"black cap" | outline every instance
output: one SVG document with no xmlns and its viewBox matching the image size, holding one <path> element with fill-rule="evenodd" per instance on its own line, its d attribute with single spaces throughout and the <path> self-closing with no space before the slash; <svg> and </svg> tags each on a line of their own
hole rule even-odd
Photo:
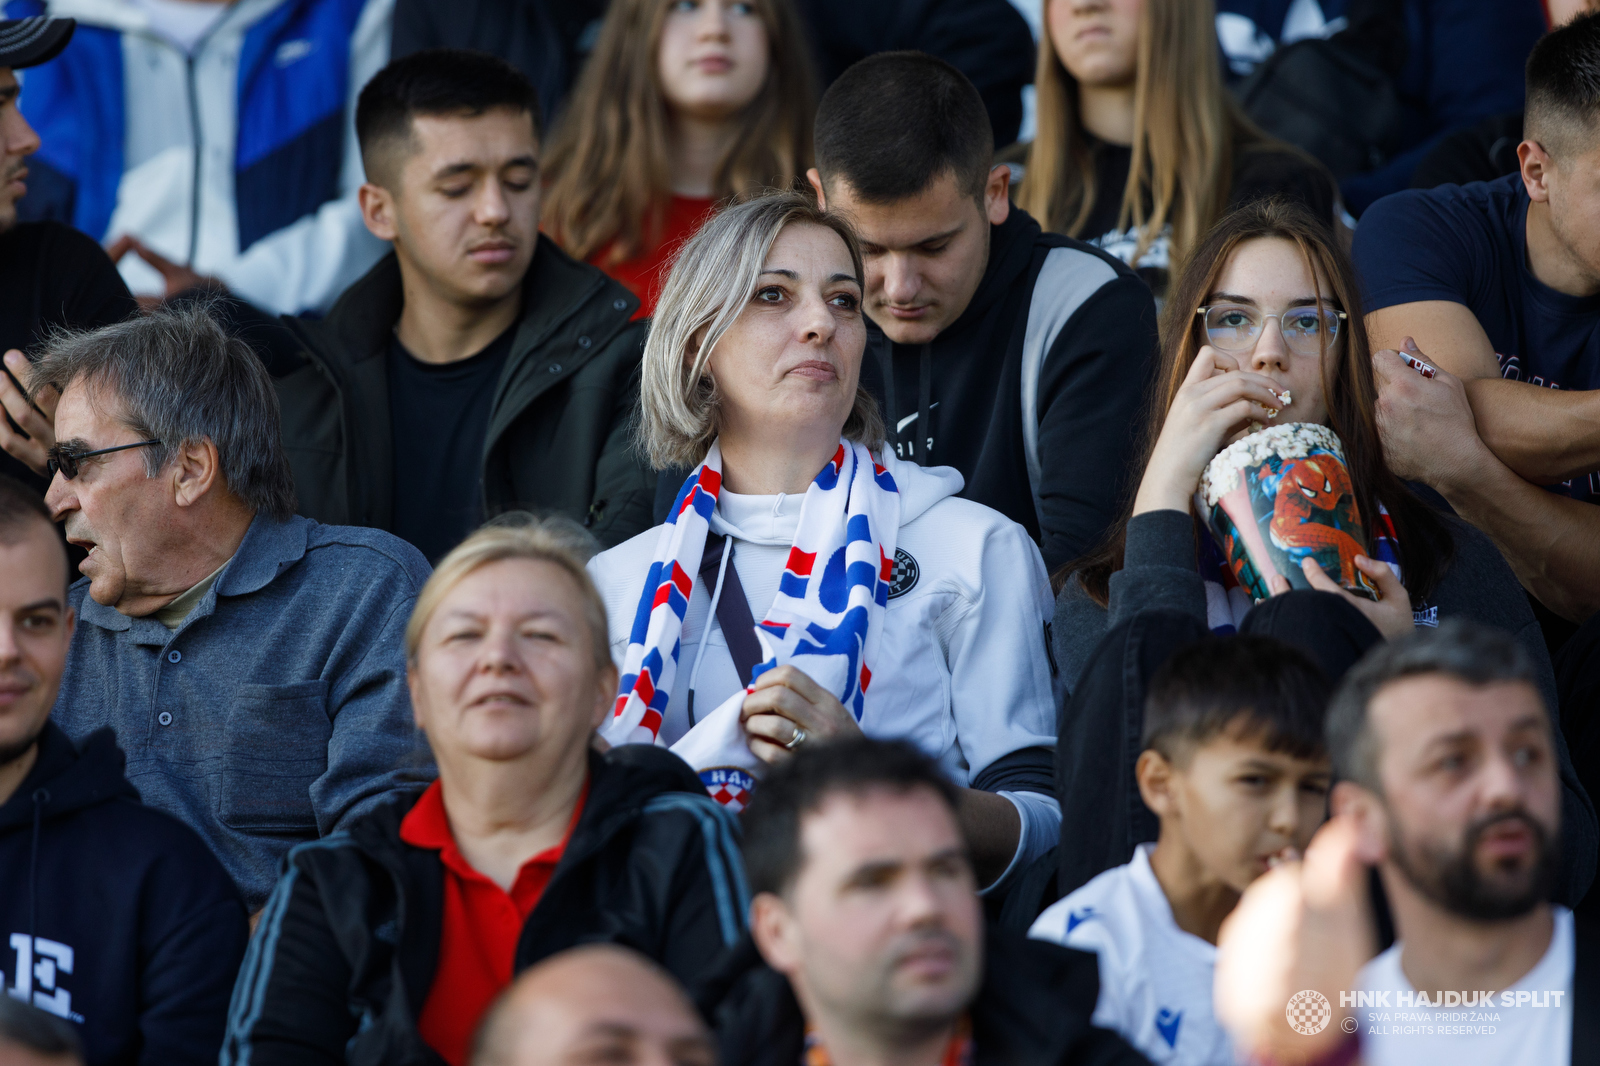
<svg viewBox="0 0 1600 1066">
<path fill-rule="evenodd" d="M 52 59 L 65 48 L 75 29 L 75 20 L 70 18 L 54 18 L 36 16 L 22 19 L 0 21 L 0 68 L 23 68 L 37 65 Z"/>
</svg>

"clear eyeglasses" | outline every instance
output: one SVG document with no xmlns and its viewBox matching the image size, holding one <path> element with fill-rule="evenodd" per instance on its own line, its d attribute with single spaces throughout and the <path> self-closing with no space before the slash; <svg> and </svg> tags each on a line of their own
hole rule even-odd
<svg viewBox="0 0 1600 1066">
<path fill-rule="evenodd" d="M 1267 319 L 1276 318 L 1287 347 L 1298 355 L 1320 355 L 1324 341 L 1330 348 L 1338 337 L 1342 323 L 1348 317 L 1344 311 L 1312 306 L 1293 308 L 1277 314 L 1265 314 L 1257 308 L 1235 304 L 1215 304 L 1199 307 L 1195 313 L 1202 317 L 1209 344 L 1219 350 L 1231 353 L 1252 350 L 1263 330 Z"/>
</svg>

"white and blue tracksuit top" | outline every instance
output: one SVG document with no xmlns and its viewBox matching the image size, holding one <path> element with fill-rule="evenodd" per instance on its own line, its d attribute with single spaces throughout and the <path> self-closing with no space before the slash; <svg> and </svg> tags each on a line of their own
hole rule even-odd
<svg viewBox="0 0 1600 1066">
<path fill-rule="evenodd" d="M 5 5 L 6 18 L 41 13 L 78 19 L 76 34 L 60 57 L 23 73 L 22 111 L 40 134 L 43 146 L 29 162 L 29 193 L 18 206 L 21 217 L 65 220 L 104 243 L 132 233 L 159 254 L 224 281 L 236 295 L 276 314 L 323 310 L 387 250 L 363 225 L 355 195 L 364 178 L 352 120 L 358 91 L 387 61 L 393 0 L 237 0 L 189 54 L 151 30 L 145 13 L 128 0 L 13 0 Z M 162 294 L 160 275 L 132 254 L 119 265 L 134 293 Z"/>
</svg>

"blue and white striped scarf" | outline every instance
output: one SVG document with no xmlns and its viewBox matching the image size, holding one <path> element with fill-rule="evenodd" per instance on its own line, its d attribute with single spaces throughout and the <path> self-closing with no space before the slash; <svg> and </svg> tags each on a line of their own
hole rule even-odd
<svg viewBox="0 0 1600 1066">
<path fill-rule="evenodd" d="M 766 656 L 750 680 L 782 663 L 796 666 L 839 699 L 860 721 L 886 606 L 900 516 L 900 494 L 893 478 L 864 446 L 842 439 L 837 451 L 812 482 L 803 499 L 798 527 L 773 604 L 756 630 Z M 686 480 L 663 527 L 638 602 L 613 715 L 600 732 L 611 743 L 658 743 L 679 662 L 683 621 L 721 486 L 721 450 L 715 442 L 703 463 Z M 738 715 L 746 692 L 741 690 L 704 718 L 673 748 L 700 772 L 734 766 L 755 774 L 761 766 L 744 741 Z"/>
</svg>

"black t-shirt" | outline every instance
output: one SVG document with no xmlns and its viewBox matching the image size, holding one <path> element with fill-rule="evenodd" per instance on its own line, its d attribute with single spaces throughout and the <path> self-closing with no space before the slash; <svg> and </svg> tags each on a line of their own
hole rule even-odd
<svg viewBox="0 0 1600 1066">
<path fill-rule="evenodd" d="M 1160 298 L 1166 294 L 1170 261 L 1170 230 L 1156 237 L 1136 263 L 1131 262 L 1139 240 L 1136 229 L 1120 230 L 1117 225 L 1131 165 L 1132 148 L 1090 138 L 1096 185 L 1096 199 L 1081 231 L 1083 239 L 1128 262 Z M 1253 148 L 1236 152 L 1227 210 L 1231 210 L 1252 201 L 1276 195 L 1305 205 L 1315 217 L 1333 224 L 1336 192 L 1332 178 L 1318 165 L 1292 152 L 1269 148 Z"/>
<path fill-rule="evenodd" d="M 394 517 L 392 532 L 416 546 L 431 562 L 436 563 L 483 521 L 481 482 L 488 420 L 495 391 L 515 334 L 514 324 L 476 355 L 448 364 L 430 364 L 415 358 L 394 336 L 386 353 L 394 456 Z"/>
<path fill-rule="evenodd" d="M 1518 172 L 1492 181 L 1401 192 L 1378 201 L 1363 215 L 1351 251 L 1365 289 L 1367 311 L 1419 301 L 1451 301 L 1471 310 L 1494 348 L 1503 377 L 1552 388 L 1584 390 L 1600 389 L 1600 296 L 1576 297 L 1558 292 L 1541 283 L 1526 266 L 1526 222 L 1529 200 Z M 1600 502 L 1600 473 L 1550 487 L 1574 498 Z"/>
<path fill-rule="evenodd" d="M 93 328 L 118 322 L 136 312 L 137 306 L 117 270 L 98 243 L 76 229 L 54 222 L 19 223 L 0 235 L 0 353 L 15 348 L 34 356 L 53 327 Z M 9 455 L 0 451 L 0 473 L 11 475 L 43 492 L 49 483 Z"/>
</svg>

